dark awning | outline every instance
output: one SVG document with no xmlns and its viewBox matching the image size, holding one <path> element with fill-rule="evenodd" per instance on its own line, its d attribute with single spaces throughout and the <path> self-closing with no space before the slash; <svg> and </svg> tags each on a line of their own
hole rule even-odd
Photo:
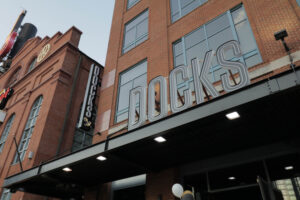
<svg viewBox="0 0 300 200">
<path fill-rule="evenodd" d="M 268 154 L 275 149 L 280 153 L 286 153 L 299 151 L 298 135 L 296 131 L 298 119 L 300 108 L 300 88 L 295 72 L 289 71 L 267 80 L 256 83 L 234 92 L 212 100 L 184 111 L 167 117 L 161 120 L 147 125 L 113 138 L 109 142 L 105 151 L 105 142 L 99 143 L 82 150 L 73 153 L 12 176 L 5 179 L 4 187 L 27 192 L 62 198 L 69 197 L 80 198 L 83 193 L 83 189 L 87 187 L 161 169 L 232 153 L 241 152 L 248 149 L 265 147 L 265 153 Z M 229 121 L 224 115 L 231 111 L 238 111 L 241 116 L 238 120 Z M 164 143 L 156 143 L 153 138 L 162 135 L 168 140 Z M 95 158 L 101 154 L 108 158 L 103 163 Z M 61 170 L 67 166 L 73 169 L 69 174 Z M 300 69 L 296 73 L 300 78 Z M 268 145 L 274 147 L 269 150 Z"/>
</svg>

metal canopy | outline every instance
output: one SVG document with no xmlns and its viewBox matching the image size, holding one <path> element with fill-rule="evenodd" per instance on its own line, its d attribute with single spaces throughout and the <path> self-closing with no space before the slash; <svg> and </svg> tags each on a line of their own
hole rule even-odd
<svg viewBox="0 0 300 200">
<path fill-rule="evenodd" d="M 297 75 L 293 72 L 289 71 L 265 81 L 258 82 L 240 90 L 220 97 L 203 104 L 193 107 L 180 113 L 175 114 L 161 120 L 144 126 L 111 139 L 105 152 L 105 142 L 99 143 L 79 151 L 46 163 L 18 174 L 6 178 L 3 187 L 9 188 L 13 191 L 18 190 L 38 194 L 62 198 L 73 198 L 80 199 L 83 194 L 84 188 L 132 176 L 155 171 L 184 164 L 239 152 L 253 148 L 258 148 L 281 143 L 281 147 L 278 151 L 286 150 L 288 152 L 299 151 L 299 138 L 294 130 L 297 129 L 297 116 L 300 110 L 300 87 L 297 83 Z M 242 118 L 230 121 L 224 115 L 233 110 L 239 112 Z M 158 143 L 153 140 L 159 134 L 168 140 L 163 143 Z M 102 162 L 96 159 L 100 154 L 106 156 L 107 160 Z M 67 166 L 73 169 L 69 174 L 61 170 Z M 300 69 L 296 73 L 300 78 Z"/>
</svg>

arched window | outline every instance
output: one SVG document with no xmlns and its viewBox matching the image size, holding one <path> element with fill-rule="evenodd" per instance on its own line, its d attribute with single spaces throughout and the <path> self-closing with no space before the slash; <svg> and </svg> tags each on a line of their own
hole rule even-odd
<svg viewBox="0 0 300 200">
<path fill-rule="evenodd" d="M 9 133 L 15 117 L 15 114 L 13 114 L 8 120 L 5 127 L 0 139 L 0 153 L 2 152 L 5 142 Z"/>
<path fill-rule="evenodd" d="M 13 73 L 10 78 L 7 84 L 7 87 L 10 87 L 11 86 L 18 80 L 21 69 L 21 67 L 18 67 Z"/>
<path fill-rule="evenodd" d="M 30 112 L 29 117 L 26 123 L 25 130 L 24 128 L 23 134 L 18 146 L 18 151 L 20 156 L 20 160 L 22 161 L 24 159 L 26 151 L 28 147 L 29 142 L 33 132 L 37 118 L 39 113 L 43 98 L 43 96 L 41 96 L 36 99 Z M 16 153 L 13 163 L 17 163 L 19 161 L 18 154 L 18 153 Z"/>
<path fill-rule="evenodd" d="M 30 73 L 28 72 L 32 71 L 32 69 L 36 66 L 37 58 L 36 56 L 32 61 L 28 69 L 27 73 Z"/>
</svg>

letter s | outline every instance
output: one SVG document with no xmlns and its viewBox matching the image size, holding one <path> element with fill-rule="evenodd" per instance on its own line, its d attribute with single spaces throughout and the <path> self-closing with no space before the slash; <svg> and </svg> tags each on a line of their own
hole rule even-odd
<svg viewBox="0 0 300 200">
<path fill-rule="evenodd" d="M 238 70 L 238 72 L 240 75 L 240 81 L 237 85 L 231 86 L 229 80 L 229 72 L 227 71 L 223 74 L 221 76 L 222 83 L 223 87 L 226 92 L 231 92 L 235 90 L 239 89 L 249 84 L 250 84 L 250 79 L 249 77 L 247 68 L 244 63 L 237 61 L 229 61 L 225 59 L 225 51 L 229 49 L 233 49 L 234 56 L 237 57 L 243 56 L 238 42 L 234 40 L 230 41 L 229 41 L 218 47 L 216 54 L 218 62 L 223 68 L 230 70 L 230 69 L 234 70 Z"/>
</svg>

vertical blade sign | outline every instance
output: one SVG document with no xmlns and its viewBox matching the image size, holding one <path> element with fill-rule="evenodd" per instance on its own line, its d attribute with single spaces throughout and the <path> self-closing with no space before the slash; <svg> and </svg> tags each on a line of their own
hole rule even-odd
<svg viewBox="0 0 300 200">
<path fill-rule="evenodd" d="M 90 130 L 94 125 L 94 120 L 92 119 L 93 115 L 93 111 L 96 97 L 99 79 L 100 71 L 100 67 L 94 64 L 93 63 L 90 69 L 89 76 L 87 84 L 83 103 L 79 120 L 78 127 L 84 130 Z"/>
</svg>

